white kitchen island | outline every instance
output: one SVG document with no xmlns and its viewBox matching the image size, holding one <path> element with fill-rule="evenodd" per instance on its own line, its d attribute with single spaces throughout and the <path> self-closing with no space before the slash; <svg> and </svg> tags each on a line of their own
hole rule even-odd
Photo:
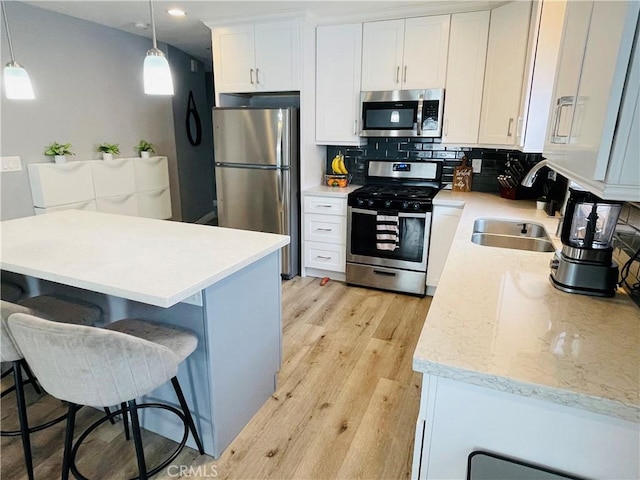
<svg viewBox="0 0 640 480">
<path fill-rule="evenodd" d="M 0 265 L 4 275 L 21 284 L 31 294 L 56 293 L 84 299 L 102 306 L 105 323 L 132 317 L 154 320 L 192 330 L 199 338 L 198 349 L 181 365 L 178 375 L 207 453 L 217 458 L 274 391 L 281 362 L 281 287 L 279 250 L 290 242 L 288 236 L 84 211 L 69 210 L 7 221 L 0 223 L 1 245 Z M 178 441 L 182 435 L 182 426 L 177 418 L 161 410 L 147 409 L 142 416 L 143 427 Z M 145 397 L 146 401 L 160 400 L 174 405 L 178 403 L 170 385 L 165 385 Z"/>
<path fill-rule="evenodd" d="M 413 369 L 423 374 L 422 394 L 415 441 L 413 477 L 428 479 L 466 479 L 468 455 L 476 450 L 487 451 L 580 476 L 597 479 L 640 479 L 640 310 L 622 290 L 613 298 L 592 297 L 567 293 L 554 289 L 549 280 L 551 253 L 525 251 L 477 245 L 471 242 L 474 220 L 482 217 L 521 220 L 543 224 L 558 248 L 562 245 L 555 234 L 558 218 L 550 218 L 531 201 L 514 201 L 483 193 L 456 193 L 441 191 L 434 200 L 434 204 L 459 206 L 463 202 L 464 209 L 441 277 L 413 357 Z"/>
</svg>

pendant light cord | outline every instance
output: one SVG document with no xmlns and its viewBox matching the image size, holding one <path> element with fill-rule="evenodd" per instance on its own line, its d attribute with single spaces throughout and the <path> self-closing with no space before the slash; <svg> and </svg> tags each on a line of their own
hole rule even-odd
<svg viewBox="0 0 640 480">
<path fill-rule="evenodd" d="M 10 33 L 9 29 L 4 0 L 0 1 L 2 8 L 2 12 L 6 33 L 7 31 L 7 37 L 10 55 L 12 64 L 16 62 L 15 61 Z"/>
<path fill-rule="evenodd" d="M 157 50 L 156 32 L 154 14 L 154 10 L 152 0 L 149 0 L 150 12 L 151 20 L 152 34 L 153 48 Z"/>
</svg>

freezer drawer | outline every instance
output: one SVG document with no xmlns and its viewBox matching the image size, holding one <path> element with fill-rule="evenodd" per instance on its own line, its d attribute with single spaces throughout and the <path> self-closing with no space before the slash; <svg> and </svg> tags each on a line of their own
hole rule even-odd
<svg viewBox="0 0 640 480">
<path fill-rule="evenodd" d="M 222 167 L 216 166 L 216 184 L 218 203 L 218 217 L 220 226 L 248 230 L 289 235 L 290 230 L 289 217 L 289 170 L 273 169 Z"/>
</svg>

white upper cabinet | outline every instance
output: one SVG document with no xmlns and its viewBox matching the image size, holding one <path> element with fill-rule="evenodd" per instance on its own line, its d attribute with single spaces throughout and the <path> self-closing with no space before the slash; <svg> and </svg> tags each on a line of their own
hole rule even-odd
<svg viewBox="0 0 640 480">
<path fill-rule="evenodd" d="M 444 118 L 442 140 L 447 143 L 477 143 L 481 108 L 490 12 L 485 11 L 456 14 L 451 16 L 451 23 L 445 93 Z"/>
<path fill-rule="evenodd" d="M 334 145 L 360 145 L 364 139 L 358 136 L 359 109 L 361 74 L 362 36 L 362 24 L 351 24 L 353 25 L 319 26 L 316 31 L 316 143 Z"/>
<path fill-rule="evenodd" d="M 516 130 L 518 126 L 525 67 L 531 8 L 531 2 L 517 1 L 491 10 L 489 36 L 479 136 L 479 144 L 516 146 Z"/>
<path fill-rule="evenodd" d="M 638 104 L 640 88 L 640 55 L 637 36 L 640 5 L 636 0 L 624 2 L 568 2 L 562 46 L 554 90 L 554 106 L 550 121 L 550 129 L 545 151 L 554 169 L 603 198 L 617 200 L 640 201 L 640 165 L 637 147 L 640 134 Z"/>
<path fill-rule="evenodd" d="M 363 31 L 362 80 L 362 91 L 438 88 L 445 87 L 447 57 L 449 37 L 450 15 L 435 16 L 365 23 Z"/>
<path fill-rule="evenodd" d="M 299 24 L 297 20 L 287 20 L 287 21 L 224 27 L 216 27 L 212 28 L 214 72 L 217 93 L 238 93 L 292 91 L 299 90 Z"/>
<path fill-rule="evenodd" d="M 560 47 L 566 4 L 566 0 L 554 0 L 534 3 L 531 22 L 529 60 L 525 77 L 526 82 L 523 94 L 522 113 L 517 128 L 517 145 L 524 152 L 542 153 L 547 133 L 547 127 L 553 92 L 553 84 Z"/>
</svg>

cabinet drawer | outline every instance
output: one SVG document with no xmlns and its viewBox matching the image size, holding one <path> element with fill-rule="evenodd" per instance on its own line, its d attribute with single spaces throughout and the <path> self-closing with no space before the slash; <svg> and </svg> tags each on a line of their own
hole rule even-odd
<svg viewBox="0 0 640 480">
<path fill-rule="evenodd" d="M 316 196 L 304 196 L 304 213 L 315 213 L 327 215 L 341 215 L 346 216 L 347 212 L 347 203 L 346 199 L 330 197 Z"/>
<path fill-rule="evenodd" d="M 81 162 L 77 161 L 60 164 L 47 163 L 29 164 L 28 169 L 34 207 L 44 208 L 92 200 L 95 196 L 92 174 L 91 162 Z"/>
<path fill-rule="evenodd" d="M 111 160 L 92 162 L 92 169 L 95 192 L 96 197 L 112 197 L 121 195 L 132 194 L 136 190 L 133 159 L 116 159 Z"/>
<path fill-rule="evenodd" d="M 146 191 L 163 189 L 169 185 L 168 166 L 167 157 L 159 156 L 146 159 L 138 158 L 134 160 L 135 183 L 137 191 Z"/>
<path fill-rule="evenodd" d="M 346 217 L 334 215 L 304 214 L 304 237 L 305 241 L 318 242 L 323 242 L 335 244 L 340 244 L 344 245 L 346 241 Z"/>
<path fill-rule="evenodd" d="M 346 267 L 346 262 L 345 245 L 326 244 L 322 243 L 306 242 L 304 244 L 305 266 L 308 267 L 345 273 Z"/>
<path fill-rule="evenodd" d="M 142 217 L 160 219 L 169 219 L 172 215 L 170 193 L 170 189 L 167 187 L 162 189 L 144 192 L 139 192 L 136 194 L 138 202 L 138 215 Z"/>
<path fill-rule="evenodd" d="M 88 201 L 68 204 L 59 206 L 44 208 L 35 207 L 34 209 L 36 214 L 37 215 L 59 211 L 73 209 L 80 210 L 93 211 L 97 211 L 96 203 L 94 200 Z"/>
<path fill-rule="evenodd" d="M 138 200 L 136 194 L 130 194 L 126 195 L 122 195 L 111 197 L 96 198 L 97 211 L 101 212 L 125 215 L 134 216 L 138 216 L 139 212 L 138 205 Z"/>
</svg>

